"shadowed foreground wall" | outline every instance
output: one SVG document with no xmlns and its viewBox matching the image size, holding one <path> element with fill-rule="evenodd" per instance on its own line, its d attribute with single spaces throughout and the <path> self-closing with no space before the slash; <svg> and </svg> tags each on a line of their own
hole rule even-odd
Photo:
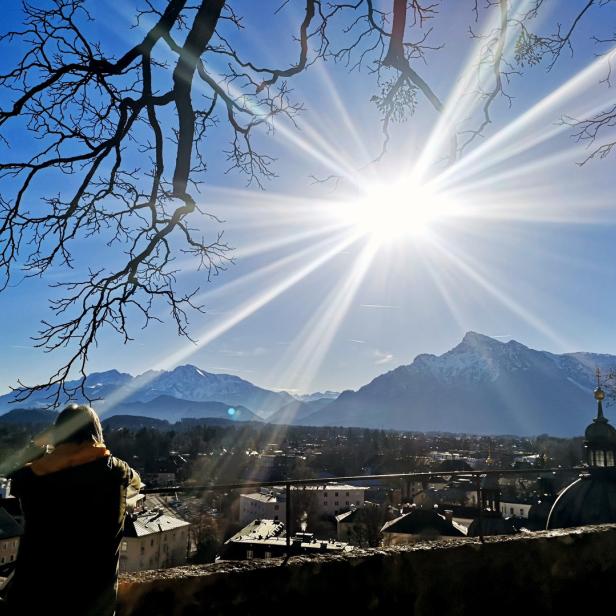
<svg viewBox="0 0 616 616">
<path fill-rule="evenodd" d="M 399 613 L 421 616 L 448 614 L 518 614 L 522 616 L 538 614 L 588 614 L 603 603 L 600 613 L 614 613 L 616 580 L 616 524 L 487 539 L 485 545 L 474 539 L 460 539 L 418 544 L 411 547 L 359 551 L 340 556 L 293 557 L 285 564 L 278 560 L 239 562 L 127 574 L 121 576 L 118 616 L 198 615 L 302 614 L 310 612 L 322 616 L 332 614 Z"/>
</svg>

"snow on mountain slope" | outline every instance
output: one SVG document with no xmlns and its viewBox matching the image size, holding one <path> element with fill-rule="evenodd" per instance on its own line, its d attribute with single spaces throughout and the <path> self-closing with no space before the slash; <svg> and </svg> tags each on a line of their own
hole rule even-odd
<svg viewBox="0 0 616 616">
<path fill-rule="evenodd" d="M 378 377 L 357 391 L 346 391 L 330 404 L 302 420 L 311 425 L 336 425 L 415 430 L 438 430 L 456 432 L 531 434 L 546 433 L 561 435 L 580 434 L 593 416 L 594 408 L 591 393 L 595 385 L 595 368 L 600 367 L 605 374 L 616 367 L 616 356 L 585 353 L 554 354 L 529 348 L 513 340 L 505 343 L 475 332 L 468 332 L 457 346 L 442 355 L 420 355 L 410 364 L 399 367 Z"/>
</svg>

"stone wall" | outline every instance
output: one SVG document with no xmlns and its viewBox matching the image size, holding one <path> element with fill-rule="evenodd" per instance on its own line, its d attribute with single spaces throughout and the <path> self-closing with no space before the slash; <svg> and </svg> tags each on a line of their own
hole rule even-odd
<svg viewBox="0 0 616 616">
<path fill-rule="evenodd" d="M 448 539 L 400 548 L 356 551 L 345 555 L 325 555 L 263 561 L 231 562 L 122 575 L 120 584 L 118 616 L 190 616 L 199 614 L 232 616 L 268 613 L 315 614 L 322 616 L 349 614 L 399 614 L 423 616 L 470 614 L 519 614 L 571 614 L 614 613 L 616 578 L 616 524 L 518 535 L 513 537 L 488 537 L 483 545 L 478 539 Z"/>
</svg>

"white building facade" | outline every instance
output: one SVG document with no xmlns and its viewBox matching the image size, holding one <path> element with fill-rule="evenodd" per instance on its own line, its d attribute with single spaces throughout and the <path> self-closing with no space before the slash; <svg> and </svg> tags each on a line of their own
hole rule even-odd
<svg viewBox="0 0 616 616">
<path fill-rule="evenodd" d="M 317 514 L 333 517 L 352 508 L 359 508 L 364 507 L 366 487 L 355 486 L 346 484 L 329 483 L 321 485 L 291 486 L 292 504 L 294 497 L 301 498 L 300 493 L 304 493 L 314 498 L 314 504 Z M 239 522 L 243 524 L 247 524 L 256 519 L 268 519 L 282 522 L 286 524 L 286 494 L 284 489 L 277 488 L 273 489 L 262 488 L 259 492 L 240 494 Z"/>
<path fill-rule="evenodd" d="M 120 547 L 120 571 L 135 571 L 166 568 L 186 564 L 188 553 L 190 523 L 175 517 L 158 512 L 146 512 L 126 517 L 125 532 Z"/>
</svg>

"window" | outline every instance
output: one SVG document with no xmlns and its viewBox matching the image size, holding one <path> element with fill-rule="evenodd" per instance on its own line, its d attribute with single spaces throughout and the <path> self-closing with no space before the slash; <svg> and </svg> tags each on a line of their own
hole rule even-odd
<svg viewBox="0 0 616 616">
<path fill-rule="evenodd" d="M 615 465 L 614 460 L 614 452 L 612 451 L 607 451 L 606 454 L 606 466 L 612 467 Z"/>
<path fill-rule="evenodd" d="M 271 552 L 267 551 L 264 554 L 264 558 L 266 559 L 270 559 L 272 555 Z"/>
<path fill-rule="evenodd" d="M 249 560 L 253 559 L 254 555 L 253 550 L 247 550 L 246 552 L 246 556 L 247 560 Z"/>
<path fill-rule="evenodd" d="M 279 505 L 275 505 L 274 508 L 275 511 L 278 511 L 279 509 Z"/>
<path fill-rule="evenodd" d="M 523 517 L 524 513 L 524 512 L 523 508 L 520 508 L 520 516 Z"/>
<path fill-rule="evenodd" d="M 335 501 L 334 505 L 337 507 L 338 505 L 339 507 L 339 501 Z"/>
<path fill-rule="evenodd" d="M 349 492 L 347 490 L 346 494 L 347 498 L 349 496 Z"/>
<path fill-rule="evenodd" d="M 123 541 L 121 545 L 121 550 L 123 551 L 127 551 L 128 546 L 127 541 Z"/>
<path fill-rule="evenodd" d="M 605 460 L 604 451 L 597 451 L 595 452 L 596 458 L 596 465 L 600 467 L 606 466 L 605 465 Z"/>
<path fill-rule="evenodd" d="M 359 506 L 360 505 L 360 501 L 356 501 L 356 506 Z"/>
<path fill-rule="evenodd" d="M 335 493 L 336 498 L 339 494 L 338 492 L 335 492 Z"/>
<path fill-rule="evenodd" d="M 346 504 L 347 507 L 348 505 L 349 507 L 350 503 L 347 499 Z"/>
<path fill-rule="evenodd" d="M 152 538 L 150 542 L 150 546 L 153 547 L 154 545 L 154 539 Z"/>
<path fill-rule="evenodd" d="M 327 492 L 324 492 L 324 498 L 327 498 L 328 494 Z"/>
<path fill-rule="evenodd" d="M 510 514 L 513 515 L 514 513 L 514 508 L 512 507 L 510 507 Z"/>
</svg>

